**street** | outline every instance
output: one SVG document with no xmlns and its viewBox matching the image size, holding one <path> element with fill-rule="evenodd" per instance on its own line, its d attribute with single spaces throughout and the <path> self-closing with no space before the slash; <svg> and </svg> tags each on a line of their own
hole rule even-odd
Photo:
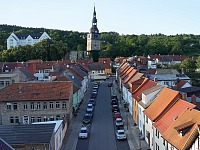
<svg viewBox="0 0 200 150">
<path fill-rule="evenodd" d="M 111 89 L 112 88 L 108 87 L 108 82 L 113 80 L 110 79 L 102 82 L 99 87 L 98 94 L 96 100 L 96 104 L 94 113 L 94 117 L 92 123 L 91 123 L 89 128 L 90 132 L 90 136 L 89 139 L 78 139 L 77 145 L 76 146 L 76 150 L 126 150 L 130 150 L 127 140 L 122 141 L 118 141 L 116 138 L 115 133 L 115 125 L 114 123 L 111 103 Z M 84 109 L 80 111 L 85 111 Z M 93 84 L 95 83 L 90 83 Z"/>
</svg>

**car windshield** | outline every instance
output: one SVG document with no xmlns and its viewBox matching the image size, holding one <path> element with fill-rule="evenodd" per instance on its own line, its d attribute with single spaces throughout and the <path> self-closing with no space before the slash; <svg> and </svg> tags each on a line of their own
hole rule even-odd
<svg viewBox="0 0 200 150">
<path fill-rule="evenodd" d="M 119 136 L 120 135 L 124 135 L 124 131 L 118 131 Z"/>
<path fill-rule="evenodd" d="M 81 130 L 81 133 L 87 133 L 87 131 L 85 130 Z"/>
<path fill-rule="evenodd" d="M 121 123 L 123 121 L 121 120 L 116 120 L 117 123 Z"/>
<path fill-rule="evenodd" d="M 83 117 L 85 118 L 84 119 L 88 120 L 89 118 L 90 120 L 90 116 L 88 115 Z"/>
<path fill-rule="evenodd" d="M 88 106 L 89 109 L 93 107 L 92 106 Z"/>
</svg>

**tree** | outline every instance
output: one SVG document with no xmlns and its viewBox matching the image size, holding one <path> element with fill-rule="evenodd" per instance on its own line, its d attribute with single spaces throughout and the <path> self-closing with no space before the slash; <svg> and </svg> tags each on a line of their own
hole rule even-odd
<svg viewBox="0 0 200 150">
<path fill-rule="evenodd" d="M 185 58 L 185 60 L 181 62 L 180 67 L 184 69 L 185 72 L 191 72 L 195 71 L 196 68 L 195 61 L 193 61 L 187 58 L 186 60 Z"/>
</svg>

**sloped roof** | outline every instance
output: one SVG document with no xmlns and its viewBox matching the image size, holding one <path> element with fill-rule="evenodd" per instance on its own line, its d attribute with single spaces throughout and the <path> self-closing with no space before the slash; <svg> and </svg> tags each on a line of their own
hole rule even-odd
<svg viewBox="0 0 200 150">
<path fill-rule="evenodd" d="M 145 95 L 147 95 L 159 89 L 164 88 L 164 85 L 158 85 L 160 84 L 157 85 L 152 87 L 148 89 L 143 91 L 142 93 Z"/>
<path fill-rule="evenodd" d="M 54 131 L 55 123 L 53 124 L 37 124 L 19 125 L 1 125 L 0 128 L 0 137 L 3 137 L 6 142 L 11 145 L 14 144 L 37 144 L 50 143 L 52 136 Z"/>
<path fill-rule="evenodd" d="M 181 150 L 190 148 L 192 144 L 199 134 L 199 127 L 200 121 L 199 117 L 200 115 L 200 111 L 194 109 L 188 108 L 176 119 L 168 129 L 164 132 L 162 136 L 170 143 L 178 149 L 182 149 Z M 183 135 L 181 136 L 179 132 L 182 131 Z"/>
<path fill-rule="evenodd" d="M 162 135 L 170 126 L 177 118 L 178 117 L 188 108 L 193 108 L 197 106 L 193 104 L 181 99 L 179 99 L 159 120 L 154 123 L 154 125 L 161 133 Z"/>
<path fill-rule="evenodd" d="M 104 70 L 104 68 L 103 64 L 99 63 L 90 63 L 92 64 L 88 64 L 88 67 L 90 71 L 95 70 Z"/>
<path fill-rule="evenodd" d="M 181 96 L 178 91 L 175 91 L 171 89 L 164 87 L 161 91 L 157 96 L 151 105 L 145 110 L 144 111 L 144 112 L 148 117 L 149 118 L 153 121 L 154 121 L 164 112 L 170 107 L 171 107 L 172 103 L 178 100 Z"/>
<path fill-rule="evenodd" d="M 53 81 L 70 81 L 67 77 L 63 76 L 59 76 L 61 77 L 55 77 L 57 78 Z M 78 87 L 73 83 L 73 94 L 77 92 L 80 88 Z"/>
<path fill-rule="evenodd" d="M 188 82 L 189 84 L 189 82 L 185 80 L 181 80 L 176 84 L 177 88 L 178 89 L 179 89 L 183 86 Z"/>
<path fill-rule="evenodd" d="M 119 76 L 122 77 L 125 73 L 126 75 L 127 70 L 128 70 L 132 67 L 130 66 L 126 66 L 126 68 L 125 66 L 121 72 L 120 72 Z"/>
<path fill-rule="evenodd" d="M 140 85 L 133 93 L 133 97 L 136 101 L 140 101 L 142 98 L 142 93 L 143 91 L 148 89 L 157 85 L 157 83 L 148 79 L 149 78 L 145 78 L 143 82 L 142 81 L 142 85 L 141 83 Z"/>
<path fill-rule="evenodd" d="M 33 39 L 37 38 L 35 39 L 39 39 L 43 33 L 29 33 L 31 34 L 18 33 L 19 34 L 14 34 L 20 39 L 25 38 L 25 39 L 30 35 Z"/>
<path fill-rule="evenodd" d="M 25 68 L 18 68 L 20 72 L 24 74 L 26 77 L 27 78 L 30 80 L 35 80 L 37 78 Z"/>
<path fill-rule="evenodd" d="M 14 83 L 0 90 L 0 101 L 19 101 L 38 100 L 65 100 L 69 99 L 72 83 L 70 82 L 64 81 L 62 82 L 26 82 Z"/>
<path fill-rule="evenodd" d="M 134 81 L 142 77 L 144 75 L 142 73 L 138 73 L 137 70 L 134 70 L 134 72 L 132 72 L 129 74 L 128 75 L 125 79 L 124 77 L 123 83 L 125 84 L 130 82 L 128 81 Z"/>
<path fill-rule="evenodd" d="M 99 58 L 99 63 L 102 63 L 103 64 L 105 69 L 111 69 L 111 62 L 110 58 Z"/>
<path fill-rule="evenodd" d="M 134 68 L 132 67 L 131 67 L 121 76 L 122 81 Z"/>
<path fill-rule="evenodd" d="M 0 150 L 14 150 L 14 148 L 13 148 L 1 138 L 0 139 Z"/>
<path fill-rule="evenodd" d="M 193 86 L 191 87 L 181 88 L 180 91 L 186 93 L 196 92 L 200 91 L 200 87 Z"/>
</svg>

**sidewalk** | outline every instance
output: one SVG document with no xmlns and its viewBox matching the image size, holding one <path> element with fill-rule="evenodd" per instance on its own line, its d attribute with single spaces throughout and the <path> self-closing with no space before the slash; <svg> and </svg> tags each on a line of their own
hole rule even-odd
<svg viewBox="0 0 200 150">
<path fill-rule="evenodd" d="M 82 119 L 84 115 L 85 111 L 84 110 L 86 107 L 88 98 L 89 98 L 91 90 L 91 85 L 88 86 L 90 87 L 88 87 L 84 97 L 83 100 L 82 104 L 80 105 L 78 113 L 80 113 L 76 116 L 72 116 L 74 117 L 72 118 L 69 126 L 67 132 L 63 141 L 63 144 L 61 150 L 76 150 L 76 146 L 78 141 L 78 134 L 80 130 L 80 128 L 82 124 Z"/>
<path fill-rule="evenodd" d="M 124 120 L 125 126 L 124 124 L 125 131 L 126 129 L 128 143 L 130 147 L 131 150 L 148 150 L 149 148 L 149 147 L 145 140 L 139 140 L 139 134 L 140 132 L 138 127 L 136 126 L 134 126 L 134 121 L 132 116 L 130 112 L 127 112 L 125 111 L 123 102 L 121 98 L 122 97 L 120 93 L 119 94 L 118 86 L 114 80 L 112 90 L 113 94 L 117 95 L 118 98 L 121 103 L 119 103 L 120 105 L 119 104 L 120 111 Z"/>
</svg>

